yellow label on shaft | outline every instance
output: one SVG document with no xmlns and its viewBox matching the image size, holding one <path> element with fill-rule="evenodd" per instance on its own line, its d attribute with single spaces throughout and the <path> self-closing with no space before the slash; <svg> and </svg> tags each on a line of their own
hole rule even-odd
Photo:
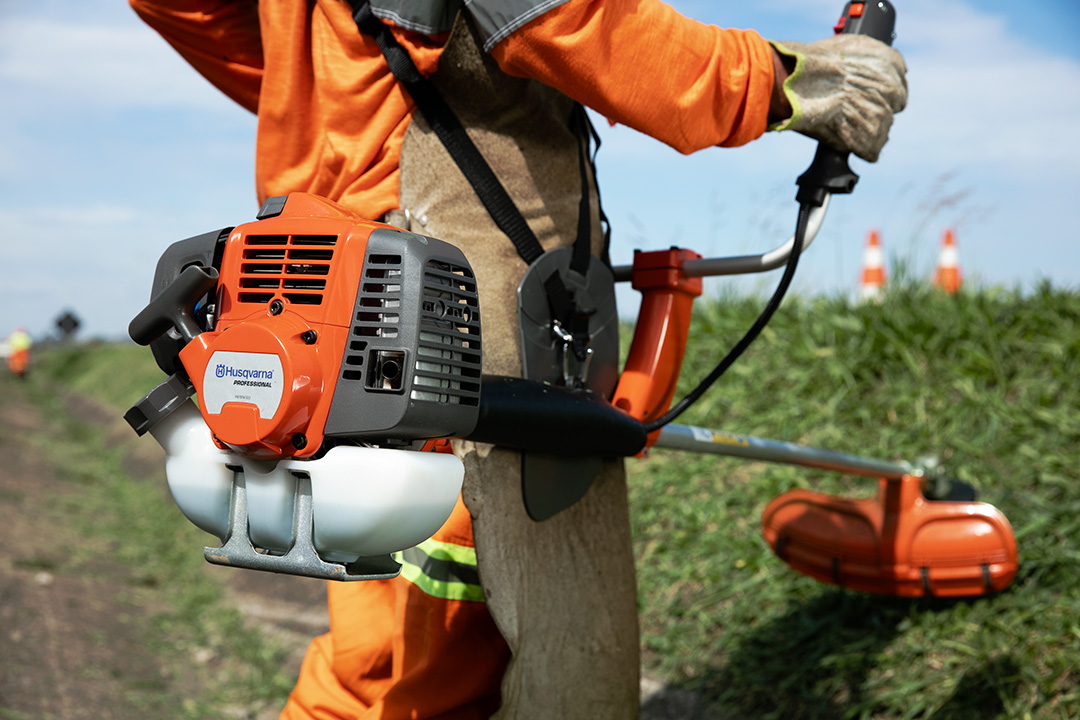
<svg viewBox="0 0 1080 720">
<path fill-rule="evenodd" d="M 745 447 L 750 447 L 750 440 L 745 436 L 733 433 L 722 431 L 715 431 L 703 428 L 690 426 L 689 429 L 694 440 L 698 442 L 707 442 L 717 444 Z"/>
<path fill-rule="evenodd" d="M 730 445 L 744 447 L 749 447 L 749 441 L 745 436 L 721 431 L 717 431 L 712 433 L 712 442 L 717 444 Z"/>
</svg>

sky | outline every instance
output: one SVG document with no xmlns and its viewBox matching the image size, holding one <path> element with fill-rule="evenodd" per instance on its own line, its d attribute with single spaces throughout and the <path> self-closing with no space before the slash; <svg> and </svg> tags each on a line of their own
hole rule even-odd
<svg viewBox="0 0 1080 720">
<path fill-rule="evenodd" d="M 186 237 L 252 220 L 258 207 L 253 184 L 255 119 L 205 82 L 121 0 L 0 0 L 0 339 L 21 325 L 39 340 L 55 332 L 55 319 L 68 310 L 81 319 L 80 338 L 125 338 L 127 323 L 146 303 L 157 258 L 169 244 Z M 968 285 L 1029 289 L 1045 278 L 1058 287 L 1080 288 L 1080 228 L 1075 197 L 1080 185 L 1080 143 L 1073 128 L 1080 116 L 1080 2 L 1070 0 L 1019 3 L 1012 0 L 897 0 L 896 46 L 908 64 L 909 99 L 877 164 L 851 160 L 861 180 L 854 194 L 835 198 L 823 229 L 801 262 L 792 292 L 802 295 L 856 293 L 866 235 L 879 230 L 891 276 L 902 266 L 915 278 L 930 277 L 946 227 L 956 232 L 962 272 Z M 740 149 L 711 148 L 687 157 L 629 128 L 596 120 L 603 139 L 597 163 L 604 205 L 613 227 L 613 263 L 629 264 L 633 250 L 684 246 L 710 257 L 766 252 L 789 238 L 796 220 L 795 181 L 813 158 L 814 142 L 795 133 L 770 133 Z M 758 0 L 754 3 L 679 0 L 669 3 L 691 18 L 727 27 L 753 28 L 769 39 L 810 42 L 828 35 L 844 4 L 833 0 Z M 708 294 L 727 287 L 765 295 L 779 278 L 776 272 L 748 278 L 709 280 Z M 620 287 L 620 314 L 631 317 L 637 308 L 632 291 Z"/>
</svg>

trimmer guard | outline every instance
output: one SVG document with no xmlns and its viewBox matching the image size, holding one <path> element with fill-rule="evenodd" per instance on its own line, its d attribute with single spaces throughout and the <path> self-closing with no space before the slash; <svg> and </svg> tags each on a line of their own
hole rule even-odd
<svg viewBox="0 0 1080 720">
<path fill-rule="evenodd" d="M 878 498 L 850 499 L 804 490 L 792 490 L 771 501 L 763 514 L 763 533 L 772 550 L 795 570 L 821 581 L 860 591 L 907 597 L 956 597 L 984 595 L 1003 590 L 1011 582 L 1018 568 L 1016 540 L 1009 522 L 1001 512 L 988 503 L 928 500 L 921 491 L 922 477 L 907 474 L 898 480 L 880 479 Z"/>
</svg>

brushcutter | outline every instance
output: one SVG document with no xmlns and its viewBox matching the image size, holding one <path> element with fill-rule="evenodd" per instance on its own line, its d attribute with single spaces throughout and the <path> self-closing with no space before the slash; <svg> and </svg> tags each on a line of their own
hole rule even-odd
<svg viewBox="0 0 1080 720">
<path fill-rule="evenodd" d="M 391 554 L 423 542 L 446 521 L 461 490 L 464 466 L 448 449 L 447 439 L 462 438 L 523 451 L 523 499 L 530 516 L 540 522 L 579 500 L 593 479 L 588 468 L 600 458 L 642 455 L 652 446 L 811 466 L 881 478 L 877 500 L 852 500 L 804 491 L 786 492 L 767 507 L 763 526 L 770 545 L 791 567 L 822 580 L 866 591 L 906 595 L 976 595 L 1005 588 L 1016 571 L 1016 545 L 1006 519 L 988 504 L 942 497 L 943 475 L 906 463 L 888 462 L 672 423 L 744 351 L 780 303 L 804 247 L 814 240 L 834 192 L 851 192 L 855 178 L 843 156 L 820 147 L 813 165 L 799 180 L 800 213 L 794 236 L 774 250 L 760 255 L 706 259 L 687 248 L 635 253 L 633 265 L 610 268 L 593 261 L 588 271 L 607 283 L 630 280 L 643 299 L 627 363 L 608 391 L 599 392 L 588 377 L 594 346 L 579 347 L 582 338 L 535 308 L 533 270 L 562 262 L 558 253 L 547 254 L 531 267 L 518 291 L 526 379 L 482 375 L 481 300 L 468 258 L 451 244 L 362 218 L 328 200 L 302 193 L 268 199 L 252 222 L 182 240 L 169 247 L 158 262 L 150 302 L 128 327 L 134 341 L 149 346 L 167 378 L 124 415 L 139 435 L 148 432 L 164 447 L 169 490 L 186 518 L 223 542 L 203 554 L 212 563 L 337 580 L 392 578 L 401 569 Z M 692 302 L 702 293 L 702 277 L 762 272 L 782 266 L 786 273 L 762 317 L 694 392 L 671 406 L 687 340 Z M 883 39 L 892 40 L 891 5 L 875 5 L 889 22 L 864 23 Z M 869 4 L 848 3 L 846 32 L 869 16 Z M 576 472 L 550 471 L 569 459 Z"/>
</svg>

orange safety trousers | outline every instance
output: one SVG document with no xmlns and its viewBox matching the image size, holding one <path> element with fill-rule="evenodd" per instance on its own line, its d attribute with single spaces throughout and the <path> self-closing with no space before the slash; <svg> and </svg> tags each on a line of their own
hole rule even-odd
<svg viewBox="0 0 1080 720">
<path fill-rule="evenodd" d="M 480 595 L 479 585 L 448 581 L 442 562 L 467 566 L 470 558 L 476 567 L 470 515 L 460 497 L 448 520 L 432 539 L 418 547 L 425 549 L 428 562 L 416 562 L 415 551 L 405 551 L 402 575 L 388 580 L 328 583 L 330 632 L 315 639 L 307 650 L 298 681 L 280 717 L 284 720 L 355 718 L 361 720 L 426 720 L 430 718 L 465 720 L 488 718 L 500 707 L 500 684 L 511 654 Z"/>
</svg>

